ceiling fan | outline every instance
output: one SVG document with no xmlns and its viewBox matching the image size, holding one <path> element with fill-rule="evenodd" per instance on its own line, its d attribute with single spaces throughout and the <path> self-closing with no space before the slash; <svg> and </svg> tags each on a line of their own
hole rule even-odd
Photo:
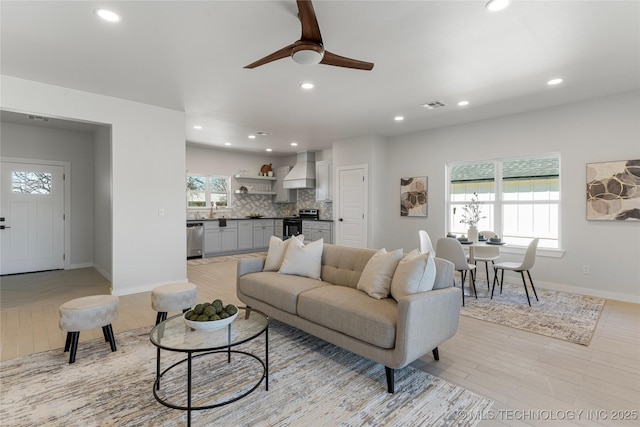
<svg viewBox="0 0 640 427">
<path fill-rule="evenodd" d="M 327 51 L 324 48 L 320 31 L 313 6 L 310 0 L 297 0 L 298 10 L 298 16 L 301 22 L 302 30 L 302 34 L 301 39 L 267 56 L 244 67 L 250 69 L 281 59 L 291 56 L 296 63 L 303 65 L 309 65 L 322 64 L 362 70 L 371 70 L 375 64 L 340 56 Z"/>
</svg>

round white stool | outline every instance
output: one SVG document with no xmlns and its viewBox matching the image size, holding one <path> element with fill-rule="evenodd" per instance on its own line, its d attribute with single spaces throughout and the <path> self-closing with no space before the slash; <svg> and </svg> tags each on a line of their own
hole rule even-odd
<svg viewBox="0 0 640 427">
<path fill-rule="evenodd" d="M 184 283 L 175 283 L 163 285 L 154 289 L 151 294 L 151 305 L 153 309 L 158 312 L 156 320 L 156 325 L 167 319 L 167 313 L 171 311 L 180 311 L 185 312 L 192 308 L 197 302 L 197 288 L 195 284 L 182 282 Z"/>
<path fill-rule="evenodd" d="M 80 331 L 93 329 L 102 327 L 104 337 L 110 344 L 112 351 L 116 351 L 116 347 L 115 340 L 112 328 L 112 323 L 118 318 L 119 310 L 119 301 L 118 297 L 111 295 L 94 295 L 70 300 L 59 307 L 59 323 L 60 329 L 67 332 L 65 347 L 64 352 L 70 351 L 69 364 L 74 363 L 77 349 Z"/>
</svg>

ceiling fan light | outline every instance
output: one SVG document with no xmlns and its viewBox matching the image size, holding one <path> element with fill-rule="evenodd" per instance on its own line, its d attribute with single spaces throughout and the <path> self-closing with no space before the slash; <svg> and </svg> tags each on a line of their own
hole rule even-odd
<svg viewBox="0 0 640 427">
<path fill-rule="evenodd" d="M 305 49 L 296 51 L 292 54 L 292 59 L 297 63 L 301 65 L 313 65 L 317 64 L 321 62 L 324 56 L 324 52 L 318 52 L 314 50 L 309 50 Z"/>
<path fill-rule="evenodd" d="M 502 10 L 509 6 L 510 2 L 510 0 L 490 0 L 486 3 L 485 7 L 487 10 L 493 12 Z"/>
</svg>

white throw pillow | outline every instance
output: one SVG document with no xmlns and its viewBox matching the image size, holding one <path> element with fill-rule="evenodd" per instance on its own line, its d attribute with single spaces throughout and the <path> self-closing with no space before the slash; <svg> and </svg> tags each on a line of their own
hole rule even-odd
<svg viewBox="0 0 640 427">
<path fill-rule="evenodd" d="M 297 239 L 291 239 L 287 247 L 282 264 L 278 273 L 297 275 L 316 279 L 320 279 L 321 273 L 321 261 L 323 249 L 323 239 L 321 238 L 306 245 L 301 241 Z"/>
<path fill-rule="evenodd" d="M 436 274 L 436 270 L 434 256 L 428 252 L 421 254 L 417 248 L 408 254 L 399 262 L 391 283 L 391 294 L 396 301 L 405 296 L 416 293 L 429 291 L 433 289 Z"/>
<path fill-rule="evenodd" d="M 402 257 L 403 249 L 398 249 L 389 253 L 383 248 L 376 252 L 369 260 L 365 266 L 357 285 L 357 289 L 362 290 L 370 296 L 377 299 L 387 298 L 390 291 L 391 281 L 397 266 Z"/>
<path fill-rule="evenodd" d="M 288 244 L 291 239 L 283 240 L 275 236 L 271 236 L 270 238 L 268 251 L 264 266 L 263 271 L 278 271 L 282 264 Z M 305 240 L 303 235 L 292 236 L 301 241 Z"/>
</svg>

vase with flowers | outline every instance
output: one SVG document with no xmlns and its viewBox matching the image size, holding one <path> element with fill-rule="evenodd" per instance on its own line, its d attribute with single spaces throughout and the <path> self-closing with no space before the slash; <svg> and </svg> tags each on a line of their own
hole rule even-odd
<svg viewBox="0 0 640 427">
<path fill-rule="evenodd" d="M 478 232 L 477 225 L 481 218 L 482 220 L 486 216 L 480 216 L 480 207 L 482 203 L 479 201 L 478 196 L 476 192 L 474 192 L 469 203 L 465 204 L 462 209 L 463 211 L 462 218 L 459 222 L 468 225 L 468 237 L 469 241 L 476 242 L 478 241 Z"/>
</svg>

